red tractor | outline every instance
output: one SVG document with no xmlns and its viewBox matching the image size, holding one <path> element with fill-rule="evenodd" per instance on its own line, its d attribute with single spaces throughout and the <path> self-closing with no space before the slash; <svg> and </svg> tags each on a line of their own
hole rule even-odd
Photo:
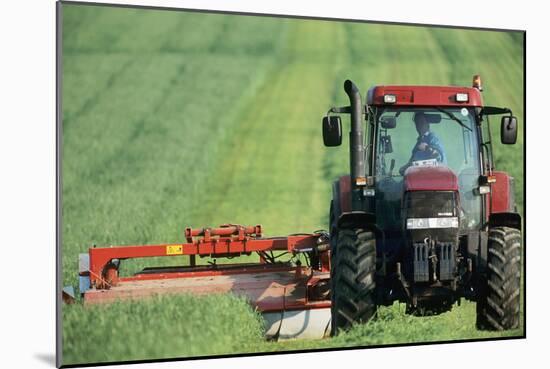
<svg viewBox="0 0 550 369">
<path fill-rule="evenodd" d="M 521 252 L 521 216 L 515 211 L 513 179 L 505 173 L 494 171 L 488 116 L 502 114 L 501 141 L 506 144 L 516 143 L 517 121 L 509 109 L 482 106 L 479 79 L 472 87 L 377 86 L 370 89 L 365 106 L 356 87 L 349 79 L 343 86 L 350 99 L 350 106 L 331 109 L 323 121 L 323 135 L 326 146 L 340 146 L 342 137 L 341 119 L 333 113 L 351 114 L 350 149 L 351 174 L 334 181 L 330 215 L 330 231 L 265 238 L 262 226 L 223 225 L 218 228 L 185 228 L 184 239 L 178 243 L 151 245 L 132 245 L 91 248 L 79 257 L 79 290 L 84 303 L 103 303 L 123 299 L 139 299 L 161 294 L 193 293 L 202 294 L 231 292 L 245 297 L 266 319 L 266 336 L 274 339 L 321 338 L 370 319 L 379 305 L 388 305 L 397 300 L 406 303 L 408 312 L 423 315 L 447 311 L 463 297 L 477 302 L 477 325 L 481 328 L 498 330 L 516 328 L 519 323 Z M 189 256 L 189 264 L 146 268 L 131 276 L 122 274 L 120 264 L 126 259 Z M 256 262 L 214 262 L 251 254 L 260 256 Z M 74 289 L 69 286 L 62 293 L 67 302 L 74 302 Z M 209 258 L 208 262 L 199 262 L 198 258 Z M 396 162 L 401 167 L 394 172 Z M 365 141 L 364 126 L 368 127 Z"/>
<path fill-rule="evenodd" d="M 378 305 L 390 305 L 396 300 L 407 304 L 407 313 L 420 315 L 437 314 L 451 309 L 454 303 L 464 298 L 477 302 L 477 328 L 492 330 L 504 330 L 518 327 L 520 307 L 521 237 L 521 218 L 515 207 L 513 178 L 506 173 L 494 170 L 489 116 L 501 114 L 501 143 L 515 144 L 517 136 L 517 121 L 509 109 L 484 106 L 482 101 L 480 77 L 475 75 L 472 88 L 448 86 L 376 86 L 369 89 L 365 105 L 355 84 L 348 79 L 343 85 L 351 106 L 331 108 L 323 120 L 323 137 L 325 146 L 339 146 L 342 141 L 342 124 L 338 113 L 351 115 L 351 129 L 349 134 L 351 174 L 341 177 L 333 183 L 330 209 L 331 297 L 332 334 L 373 317 Z"/>
</svg>

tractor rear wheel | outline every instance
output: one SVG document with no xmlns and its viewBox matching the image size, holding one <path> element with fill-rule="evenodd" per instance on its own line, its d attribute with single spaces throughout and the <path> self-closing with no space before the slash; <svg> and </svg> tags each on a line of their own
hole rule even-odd
<svg viewBox="0 0 550 369">
<path fill-rule="evenodd" d="M 334 203 L 335 202 L 331 201 L 330 208 L 329 224 L 329 228 L 330 256 L 330 263 L 331 265 L 330 270 L 331 290 L 330 294 L 331 300 L 331 306 L 334 306 L 334 299 L 333 282 L 331 282 L 335 280 L 335 266 L 334 268 L 336 258 L 337 238 L 338 235 L 337 220 L 334 207 Z M 332 322 L 331 325 L 332 328 Z"/>
<path fill-rule="evenodd" d="M 519 324 L 520 298 L 521 252 L 521 234 L 519 230 L 507 227 L 494 227 L 489 230 L 487 253 L 487 274 L 481 283 L 480 295 L 477 304 L 477 318 L 476 325 L 478 329 L 491 330 L 504 330 L 517 328 Z"/>
<path fill-rule="evenodd" d="M 376 255 L 376 242 L 374 233 L 368 230 L 359 228 L 360 229 L 339 229 L 335 240 L 336 246 L 331 255 L 331 263 L 332 275 L 331 282 L 332 318 L 331 331 L 332 335 L 337 334 L 339 329 L 349 329 L 354 323 L 364 323 L 370 320 L 376 312 L 375 289 Z"/>
</svg>

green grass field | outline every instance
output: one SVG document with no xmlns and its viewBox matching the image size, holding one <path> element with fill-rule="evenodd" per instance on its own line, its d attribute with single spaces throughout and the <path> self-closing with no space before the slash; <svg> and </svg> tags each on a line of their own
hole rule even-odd
<svg viewBox="0 0 550 369">
<path fill-rule="evenodd" d="M 516 199 L 523 212 L 523 46 L 521 34 L 305 20 L 63 5 L 63 225 L 63 284 L 77 285 L 77 256 L 92 246 L 182 242 L 184 228 L 228 223 L 262 224 L 268 236 L 327 229 L 331 181 L 348 170 L 347 135 L 341 149 L 327 149 L 321 144 L 320 119 L 330 106 L 348 104 L 341 85 L 349 77 L 365 92 L 373 84 L 442 84 L 470 85 L 472 74 L 482 74 L 485 104 L 510 107 L 519 118 L 519 138 L 517 146 L 494 145 L 497 166 L 516 177 Z M 63 306 L 63 364 L 120 360 L 132 360 L 297 349 L 493 337 L 503 334 L 475 331 L 475 304 L 465 303 L 438 317 L 420 318 L 405 315 L 402 304 L 380 309 L 378 319 L 332 339 L 320 341 L 264 342 L 261 337 L 262 326 L 258 316 L 244 301 L 230 296 L 195 298 L 186 296 L 92 308 Z M 152 259 L 125 263 L 125 272 L 167 262 Z M 174 257 L 168 263 L 188 263 L 185 258 Z M 493 132 L 498 138 L 499 122 L 493 121 Z M 522 335 L 522 328 L 504 335 Z"/>
</svg>

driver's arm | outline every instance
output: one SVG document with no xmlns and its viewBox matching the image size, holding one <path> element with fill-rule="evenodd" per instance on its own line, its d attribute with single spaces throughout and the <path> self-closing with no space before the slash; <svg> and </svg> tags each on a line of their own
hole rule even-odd
<svg viewBox="0 0 550 369">
<path fill-rule="evenodd" d="M 399 170 L 400 175 L 404 175 L 405 170 L 412 165 L 413 159 L 417 150 L 418 145 L 420 142 L 420 140 L 417 140 L 417 141 L 413 147 L 412 152 L 411 150 L 411 155 L 409 159 Z"/>
<path fill-rule="evenodd" d="M 426 150 L 435 158 L 442 162 L 446 162 L 445 154 L 444 150 L 439 139 L 434 135 L 432 134 L 427 146 Z"/>
</svg>

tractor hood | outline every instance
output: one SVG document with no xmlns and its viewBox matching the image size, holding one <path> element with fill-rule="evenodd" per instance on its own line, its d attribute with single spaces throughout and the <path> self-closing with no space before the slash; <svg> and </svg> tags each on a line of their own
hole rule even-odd
<svg viewBox="0 0 550 369">
<path fill-rule="evenodd" d="M 452 170 L 445 166 L 419 166 L 417 167 L 409 167 L 406 171 L 404 177 L 404 183 L 405 191 L 458 191 L 458 182 L 457 177 Z"/>
</svg>

